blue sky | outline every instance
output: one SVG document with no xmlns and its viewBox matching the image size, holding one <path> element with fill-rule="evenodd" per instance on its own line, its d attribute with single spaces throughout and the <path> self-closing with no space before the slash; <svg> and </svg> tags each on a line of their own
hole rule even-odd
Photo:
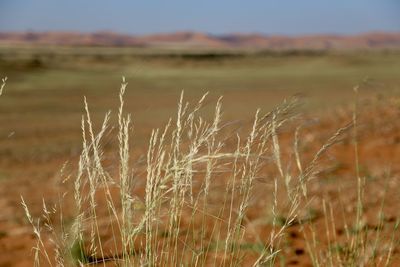
<svg viewBox="0 0 400 267">
<path fill-rule="evenodd" d="M 376 31 L 400 31 L 400 0 L 241 0 L 147 0 L 137 1 L 131 0 L 4 0 L 0 0 L 0 31 L 24 31 L 28 30 L 39 31 L 77 31 L 88 32 L 108 30 L 122 33 L 143 34 L 165 32 L 184 31 L 188 30 L 218 34 L 235 32 L 296 35 L 301 34 L 331 33 L 348 34 Z"/>
</svg>

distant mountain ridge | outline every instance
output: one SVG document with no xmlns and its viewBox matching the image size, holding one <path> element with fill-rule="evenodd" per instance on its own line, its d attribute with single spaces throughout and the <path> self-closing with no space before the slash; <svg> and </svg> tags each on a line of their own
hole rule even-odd
<svg viewBox="0 0 400 267">
<path fill-rule="evenodd" d="M 235 34 L 217 35 L 194 32 L 182 32 L 136 36 L 111 32 L 82 33 L 76 32 L 0 32 L 0 44 L 21 44 L 44 45 L 79 46 L 105 46 L 128 47 L 156 47 L 201 48 L 224 49 L 264 49 L 279 50 L 302 49 L 320 50 L 365 49 L 400 49 L 400 32 L 393 33 L 383 32 L 368 33 L 357 35 L 316 35 L 294 36 L 251 34 Z"/>
</svg>

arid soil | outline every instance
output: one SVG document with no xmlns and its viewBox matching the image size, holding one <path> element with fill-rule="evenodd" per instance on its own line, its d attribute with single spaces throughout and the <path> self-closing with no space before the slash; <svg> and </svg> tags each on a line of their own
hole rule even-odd
<svg viewBox="0 0 400 267">
<path fill-rule="evenodd" d="M 400 98 L 371 98 L 360 100 L 357 114 L 356 143 L 354 139 L 354 128 L 350 127 L 324 155 L 319 166 L 320 170 L 315 178 L 309 184 L 310 204 L 299 215 L 298 220 L 288 228 L 282 248 L 284 266 L 311 266 L 310 250 L 305 239 L 310 240 L 310 224 L 314 227 L 318 242 L 317 248 L 326 253 L 329 239 L 335 237 L 337 248 L 333 253 L 345 253 L 347 244 L 346 227 L 354 227 L 357 197 L 357 165 L 361 177 L 365 180 L 364 211 L 362 218 L 362 226 L 367 236 L 374 237 L 378 231 L 382 237 L 378 251 L 383 257 L 380 266 L 384 266 L 392 237 L 394 237 L 392 248 L 392 260 L 388 266 L 400 266 L 400 257 L 399 232 L 393 230 L 400 219 L 400 196 L 398 191 L 400 184 Z M 29 206 L 33 216 L 40 217 L 43 198 L 48 203 L 57 203 L 64 192 L 72 190 L 68 181 L 63 184 L 62 180 L 69 175 L 74 175 L 79 151 L 66 154 L 61 153 L 57 157 L 41 158 L 37 160 L 33 157 L 28 160 L 7 159 L 7 155 L 2 155 L 0 178 L 0 267 L 13 266 L 32 266 L 35 240 L 32 230 L 25 217 L 20 203 L 22 195 Z M 299 132 L 300 138 L 299 150 L 304 163 L 309 162 L 318 149 L 340 128 L 352 122 L 353 111 L 351 106 L 333 108 L 322 114 L 313 114 L 309 111 L 299 119 L 301 127 Z M 248 219 L 245 226 L 251 234 L 245 236 L 246 244 L 257 244 L 257 240 L 262 239 L 268 234 L 271 228 L 269 223 L 261 220 L 260 207 L 256 205 L 247 212 Z M 282 151 L 291 151 L 293 146 L 294 128 L 290 126 L 279 134 Z M 257 249 L 249 245 L 245 250 L 246 257 L 241 261 L 244 267 L 256 259 Z M 327 230 L 323 208 L 324 204 L 331 212 L 335 222 L 334 229 Z M 133 151 L 134 157 L 139 158 L 146 150 L 145 142 L 139 142 Z M 33 134 L 30 142 L 45 142 L 45 138 Z M 65 140 L 71 137 L 71 132 L 59 133 L 58 139 Z M 140 130 L 141 136 L 155 126 L 150 124 Z M 140 198 L 143 193 L 142 183 L 138 183 L 137 189 Z M 112 171 L 114 159 L 110 158 L 106 164 Z M 355 142 L 358 146 L 358 165 L 356 164 Z M 65 208 L 66 217 L 72 210 L 66 203 Z M 116 148 L 113 142 L 107 146 L 107 151 Z M 263 192 L 256 192 L 255 199 L 262 197 Z M 50 242 L 44 231 L 44 237 L 50 247 Z M 283 195 L 277 202 L 286 202 Z M 260 178 L 260 183 L 265 183 L 264 178 Z M 60 171 L 68 160 L 66 167 Z"/>
</svg>

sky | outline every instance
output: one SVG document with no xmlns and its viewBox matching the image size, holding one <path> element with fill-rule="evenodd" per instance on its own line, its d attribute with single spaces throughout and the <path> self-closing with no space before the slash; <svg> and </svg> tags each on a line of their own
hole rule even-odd
<svg viewBox="0 0 400 267">
<path fill-rule="evenodd" d="M 335 34 L 354 34 L 375 31 L 383 31 L 400 32 L 400 0 L 240 0 L 115 0 L 0 0 L 0 32 L 17 31 L 75 31 L 86 32 L 109 31 L 132 34 L 148 34 L 165 32 L 188 31 L 204 32 L 214 34 L 237 33 L 253 33 L 295 35 L 328 33 Z"/>
</svg>

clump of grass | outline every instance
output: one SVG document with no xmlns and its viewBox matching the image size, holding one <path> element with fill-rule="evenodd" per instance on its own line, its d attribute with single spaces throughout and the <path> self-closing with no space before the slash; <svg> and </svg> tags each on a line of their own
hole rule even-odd
<svg viewBox="0 0 400 267">
<path fill-rule="evenodd" d="M 120 106 L 118 112 L 118 131 L 117 136 L 119 149 L 117 155 L 119 166 L 117 174 L 107 171 L 104 167 L 104 154 L 102 140 L 109 129 L 110 113 L 106 115 L 98 133 L 95 132 L 88 105 L 85 98 L 85 114 L 82 118 L 82 151 L 73 185 L 74 189 L 75 215 L 72 223 L 67 224 L 61 219 L 61 227 L 55 227 L 50 215 L 56 212 L 56 206 L 50 210 L 43 203 L 43 220 L 34 220 L 22 198 L 22 204 L 36 236 L 35 265 L 40 267 L 42 258 L 51 266 L 102 264 L 112 261 L 119 266 L 145 265 L 150 266 L 203 266 L 214 265 L 241 266 L 248 252 L 249 244 L 257 244 L 250 250 L 257 255 L 252 261 L 253 266 L 274 265 L 281 250 L 281 244 L 288 227 L 299 221 L 298 216 L 300 211 L 307 203 L 307 182 L 316 175 L 319 159 L 351 125 L 339 129 L 317 152 L 308 164 L 303 164 L 298 150 L 299 134 L 296 129 L 294 154 L 296 162 L 295 170 L 291 170 L 282 153 L 279 139 L 280 129 L 297 118 L 298 98 L 289 99 L 273 110 L 265 114 L 257 110 L 247 135 L 233 135 L 222 121 L 222 98 L 218 99 L 212 120 L 206 120 L 200 115 L 206 94 L 193 106 L 184 101 L 183 91 L 179 100 L 176 118 L 169 121 L 163 128 L 155 129 L 151 133 L 144 165 L 132 168 L 130 146 L 131 116 L 124 112 L 124 96 L 127 84 L 124 78 L 119 93 Z M 249 209 L 254 205 L 254 192 L 265 190 L 263 199 L 271 209 L 272 219 L 269 235 L 257 236 L 257 242 L 248 242 L 246 235 L 252 231 L 248 216 Z M 256 182 L 268 166 L 274 166 L 275 172 L 264 186 Z M 145 181 L 144 196 L 135 194 L 135 183 Z M 51 237 L 52 247 L 47 244 L 42 233 L 42 224 Z M 277 195 L 285 193 L 286 203 L 279 203 Z M 105 241 L 104 231 L 109 231 L 111 238 Z"/>
</svg>

